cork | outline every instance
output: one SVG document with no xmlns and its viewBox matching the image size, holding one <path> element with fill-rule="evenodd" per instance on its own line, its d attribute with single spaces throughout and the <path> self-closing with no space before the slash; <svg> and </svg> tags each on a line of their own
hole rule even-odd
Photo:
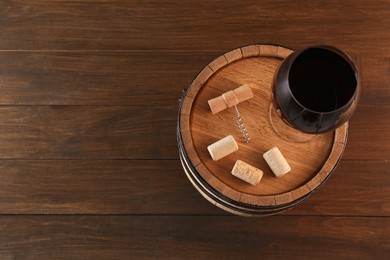
<svg viewBox="0 0 390 260">
<path fill-rule="evenodd" d="M 212 144 L 207 147 L 208 150 L 211 156 L 214 161 L 217 161 L 226 156 L 238 150 L 238 146 L 233 136 L 229 135 Z"/>
<path fill-rule="evenodd" d="M 273 147 L 273 148 L 263 154 L 263 156 L 265 160 L 275 175 L 276 177 L 280 177 L 284 175 L 291 170 L 291 169 L 288 163 L 280 151 L 277 147 Z"/>
<path fill-rule="evenodd" d="M 247 85 L 243 85 L 235 89 L 222 94 L 222 95 L 215 98 L 209 100 L 208 103 L 210 107 L 212 114 L 216 114 L 228 108 L 236 105 L 253 97 L 253 94 L 250 87 Z"/>
<path fill-rule="evenodd" d="M 237 160 L 231 172 L 232 174 L 233 175 L 250 184 L 255 185 L 259 183 L 263 175 L 263 171 L 259 169 L 240 160 Z"/>
</svg>

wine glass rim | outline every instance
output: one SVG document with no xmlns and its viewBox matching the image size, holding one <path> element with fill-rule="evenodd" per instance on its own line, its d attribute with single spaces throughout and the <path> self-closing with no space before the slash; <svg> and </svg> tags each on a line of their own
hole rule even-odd
<svg viewBox="0 0 390 260">
<path fill-rule="evenodd" d="M 343 110 L 351 104 L 356 98 L 360 89 L 360 85 L 359 74 L 355 64 L 353 60 L 349 55 L 338 48 L 330 45 L 312 45 L 298 51 L 294 51 L 291 55 L 295 56 L 289 66 L 287 77 L 288 79 L 288 91 L 290 92 L 291 96 L 295 101 L 298 104 L 307 111 L 317 114 L 328 114 L 337 112 Z M 298 56 L 311 49 L 320 49 L 332 52 L 340 57 L 350 65 L 353 72 L 354 72 L 354 76 L 356 80 L 356 84 L 354 87 L 354 93 L 345 104 L 338 108 L 334 110 L 328 111 L 318 111 L 310 109 L 305 106 L 299 102 L 292 91 L 290 87 L 290 82 L 289 78 L 290 74 L 290 70 Z"/>
</svg>

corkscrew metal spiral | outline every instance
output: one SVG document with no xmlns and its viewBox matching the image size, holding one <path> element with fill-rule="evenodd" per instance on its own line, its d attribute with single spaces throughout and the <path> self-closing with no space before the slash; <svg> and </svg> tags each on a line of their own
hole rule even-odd
<svg viewBox="0 0 390 260">
<path fill-rule="evenodd" d="M 234 105 L 235 110 L 237 114 L 238 119 L 236 120 L 238 121 L 236 121 L 243 136 L 247 143 L 250 143 L 250 138 L 247 131 L 240 114 L 236 105 Z"/>
</svg>

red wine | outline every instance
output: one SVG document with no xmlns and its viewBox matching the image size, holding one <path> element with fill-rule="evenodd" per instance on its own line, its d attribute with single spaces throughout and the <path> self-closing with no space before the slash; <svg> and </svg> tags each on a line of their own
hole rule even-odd
<svg viewBox="0 0 390 260">
<path fill-rule="evenodd" d="M 353 95 L 356 87 L 356 79 L 353 71 L 351 67 L 343 58 L 336 54 L 327 50 L 313 48 L 304 52 L 295 60 L 290 69 L 289 76 L 289 83 L 292 94 L 299 103 L 306 108 L 318 112 L 329 112 L 338 109 L 347 103 Z"/>
<path fill-rule="evenodd" d="M 351 106 L 357 92 L 358 83 L 356 70 L 349 58 L 333 51 L 327 48 L 313 47 L 305 50 L 297 54 L 290 56 L 283 62 L 278 71 L 274 83 L 274 92 L 275 100 L 287 121 L 297 128 L 305 132 L 312 133 L 318 133 L 333 129 L 342 123 L 341 120 L 347 111 Z"/>
</svg>

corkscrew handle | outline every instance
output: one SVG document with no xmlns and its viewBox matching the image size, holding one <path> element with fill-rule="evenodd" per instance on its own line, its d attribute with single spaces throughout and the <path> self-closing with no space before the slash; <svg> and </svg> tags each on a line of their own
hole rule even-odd
<svg viewBox="0 0 390 260">
<path fill-rule="evenodd" d="M 236 105 L 253 97 L 253 94 L 250 87 L 247 85 L 242 85 L 242 86 L 224 93 L 222 95 L 215 98 L 209 100 L 208 102 L 211 111 L 214 115 L 226 109 Z"/>
</svg>

